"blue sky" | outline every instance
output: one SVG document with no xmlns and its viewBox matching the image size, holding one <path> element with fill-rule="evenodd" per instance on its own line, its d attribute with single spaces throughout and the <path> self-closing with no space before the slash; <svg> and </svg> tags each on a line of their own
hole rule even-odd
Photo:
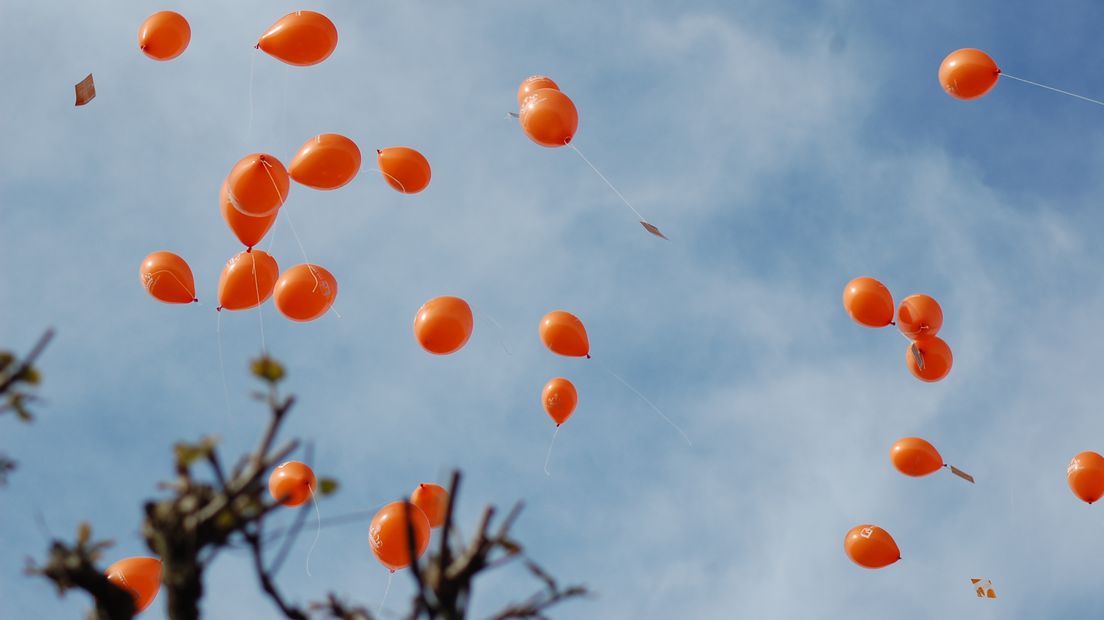
<svg viewBox="0 0 1104 620">
<path fill-rule="evenodd" d="M 433 184 L 421 195 L 401 196 L 366 168 L 351 185 L 331 193 L 295 186 L 274 230 L 273 254 L 284 268 L 304 261 L 290 234 L 289 214 L 310 258 L 335 273 L 340 315 L 296 325 L 263 308 L 266 339 L 301 400 L 286 431 L 314 442 L 316 472 L 341 478 L 342 492 L 320 504 L 324 516 L 371 510 L 458 466 L 465 470 L 461 521 L 470 529 L 484 503 L 527 502 L 517 535 L 555 576 L 588 584 L 599 596 L 554 610 L 553 618 L 728 617 L 1079 618 L 1103 616 L 1099 517 L 1066 488 L 1065 466 L 1078 451 L 1104 449 L 1098 404 L 1100 224 L 1101 109 L 1006 79 L 981 101 L 961 102 L 944 95 L 935 78 L 942 57 L 961 46 L 985 48 L 1011 74 L 1097 97 L 1104 95 L 1097 3 L 939 2 L 918 6 L 870 2 L 610 3 L 325 3 L 341 37 L 335 55 L 315 68 L 289 68 L 251 47 L 267 26 L 299 5 L 245 1 L 226 7 L 92 1 L 77 4 L 27 3 L 6 7 L 0 26 L 0 109 L 0 210 L 0 344 L 25 351 L 48 325 L 59 335 L 42 361 L 46 381 L 35 425 L 5 420 L 3 447 L 21 466 L 0 497 L 0 616 L 18 618 L 77 617 L 89 604 L 79 593 L 58 600 L 47 582 L 22 577 L 23 559 L 46 550 L 35 511 L 55 535 L 69 536 L 83 519 L 117 543 L 112 558 L 147 553 L 139 535 L 140 505 L 171 472 L 171 443 L 216 432 L 230 455 L 251 447 L 265 414 L 247 398 L 246 360 L 260 351 L 256 313 L 223 314 L 221 327 L 231 404 L 224 403 L 216 346 L 214 300 L 219 269 L 240 248 L 217 214 L 218 185 L 240 156 L 266 150 L 287 162 L 302 142 L 323 131 L 347 134 L 365 151 L 398 144 L 418 148 L 433 165 Z M 860 274 L 880 278 L 898 298 L 923 291 L 940 300 L 956 365 L 946 381 L 923 385 L 906 372 L 901 336 L 854 325 L 839 304 L 843 285 Z M 365 523 L 322 530 L 309 579 L 301 566 L 312 537 L 304 535 L 279 580 L 295 600 L 318 599 L 331 588 L 375 606 L 388 579 L 369 551 Z M 672 242 L 651 238 L 571 151 L 536 147 L 506 116 L 519 81 L 534 73 L 552 75 L 581 111 L 575 143 Z M 422 352 L 410 334 L 415 311 L 428 298 L 447 294 L 465 297 L 482 317 L 464 350 L 441 359 Z M 276 617 L 242 554 L 226 553 L 209 573 L 204 609 L 210 617 Z M 173 250 L 191 262 L 202 304 L 183 307 L 157 304 L 138 285 L 137 266 L 153 250 Z M 173 62 L 157 63 L 140 54 L 134 36 L 144 17 L 159 9 L 181 10 L 193 27 L 191 47 Z M 911 480 L 893 471 L 887 456 L 893 440 L 919 434 L 978 480 L 974 487 L 945 474 Z M 556 358 L 536 338 L 540 316 L 562 307 L 586 323 L 596 361 Z M 865 521 L 888 529 L 905 559 L 877 572 L 853 566 L 841 549 L 846 530 Z M 558 437 L 550 479 L 542 471 L 552 425 L 537 400 L 543 383 L 556 375 L 577 383 L 581 406 Z M 522 571 L 503 571 L 478 582 L 475 618 L 535 588 Z M 690 434 L 692 448 L 597 364 L 599 360 L 638 387 Z M 92 71 L 99 96 L 87 107 L 72 108 L 72 86 Z M 970 577 L 993 579 L 999 599 L 974 599 Z M 387 607 L 404 610 L 410 585 L 398 575 Z M 161 600 L 142 617 L 162 618 Z"/>
</svg>

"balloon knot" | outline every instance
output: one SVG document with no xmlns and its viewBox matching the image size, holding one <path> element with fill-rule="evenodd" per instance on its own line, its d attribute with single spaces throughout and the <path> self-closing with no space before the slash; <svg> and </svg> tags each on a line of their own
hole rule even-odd
<svg viewBox="0 0 1104 620">
<path fill-rule="evenodd" d="M 192 302 L 194 303 L 198 303 L 198 298 L 193 298 Z"/>
<path fill-rule="evenodd" d="M 586 358 L 588 359 L 592 359 L 591 358 L 590 354 L 586 354 Z"/>
<path fill-rule="evenodd" d="M 258 42 L 254 47 L 254 49 L 260 49 L 260 41 L 258 41 Z"/>
<path fill-rule="evenodd" d="M 381 149 L 377 149 L 377 155 L 381 155 L 382 154 L 382 150 Z"/>
<path fill-rule="evenodd" d="M 216 306 L 216 311 L 221 312 L 222 308 L 222 306 L 218 306 L 217 308 Z"/>
<path fill-rule="evenodd" d="M 246 253 L 251 253 L 252 247 L 253 246 L 247 246 Z"/>
</svg>

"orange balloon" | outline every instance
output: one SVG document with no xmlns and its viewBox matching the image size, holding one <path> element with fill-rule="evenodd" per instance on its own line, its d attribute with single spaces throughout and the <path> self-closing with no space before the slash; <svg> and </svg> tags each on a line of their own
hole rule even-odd
<svg viewBox="0 0 1104 620">
<path fill-rule="evenodd" d="M 228 191 L 227 196 L 234 209 L 247 216 L 262 217 L 274 214 L 286 200 L 290 186 L 288 174 L 282 163 L 272 155 L 257 153 L 242 158 L 232 169 L 226 181 Z"/>
<path fill-rule="evenodd" d="M 898 440 L 892 447 L 890 453 L 891 460 L 895 468 L 902 473 L 909 476 L 918 477 L 928 475 L 937 471 L 943 467 L 943 461 L 941 456 L 933 445 L 921 438 L 909 437 Z"/>
<path fill-rule="evenodd" d="M 950 372 L 953 362 L 952 351 L 945 341 L 935 336 L 921 336 L 914 341 L 923 358 L 924 366 L 922 371 L 913 354 L 911 343 L 906 350 L 906 363 L 911 373 L 918 378 L 927 382 L 935 382 L 944 378 Z"/>
<path fill-rule="evenodd" d="M 943 320 L 943 313 L 938 303 L 929 295 L 917 294 L 905 298 L 897 309 L 897 327 L 904 334 L 910 338 L 914 339 L 922 335 L 935 336 L 941 327 Z"/>
<path fill-rule="evenodd" d="M 528 137 L 536 143 L 546 147 L 562 147 L 570 142 L 578 128 L 578 113 L 571 99 L 559 90 L 548 88 L 542 88 L 534 91 L 523 100 L 519 115 L 519 122 Z"/>
<path fill-rule="evenodd" d="M 140 281 L 148 292 L 157 299 L 166 303 L 189 303 L 197 301 L 193 276 L 190 268 L 184 259 L 173 253 L 164 251 L 150 253 L 143 261 L 140 268 Z"/>
<path fill-rule="evenodd" d="M 261 306 L 271 295 L 279 275 L 279 269 L 276 260 L 261 250 L 243 251 L 227 261 L 220 277 L 218 289 L 219 309 L 235 311 Z"/>
<path fill-rule="evenodd" d="M 381 564 L 393 572 L 408 566 L 422 556 L 428 546 L 431 528 L 429 520 L 420 507 L 408 502 L 393 502 L 380 509 L 372 519 L 369 531 L 369 541 L 373 552 Z M 409 521 L 414 534 L 416 556 L 412 561 L 409 551 L 407 512 L 409 512 Z"/>
<path fill-rule="evenodd" d="M 1104 494 L 1104 457 L 1095 452 L 1087 451 L 1074 456 L 1067 469 L 1067 481 L 1074 494 L 1087 503 L 1091 504 L 1100 499 Z"/>
<path fill-rule="evenodd" d="M 336 134 L 320 134 L 304 143 L 291 162 L 288 170 L 292 179 L 299 183 L 315 189 L 324 190 L 336 189 L 349 183 L 358 173 L 361 163 L 361 153 L 356 144 L 349 138 Z"/>
<path fill-rule="evenodd" d="M 135 604 L 135 613 L 139 613 L 147 608 L 158 594 L 161 582 L 162 570 L 162 564 L 159 559 L 148 557 L 132 557 L 120 560 L 109 566 L 104 573 L 107 579 L 115 585 L 130 592 L 134 598 Z"/>
<path fill-rule="evenodd" d="M 138 34 L 138 41 L 140 49 L 150 58 L 161 61 L 166 61 L 176 58 L 184 52 L 190 42 L 191 30 L 187 21 L 181 14 L 171 11 L 160 11 L 147 18 L 140 27 Z"/>
<path fill-rule="evenodd" d="M 542 391 L 542 403 L 545 410 L 558 426 L 564 423 L 572 414 L 576 407 L 578 400 L 576 388 L 570 381 L 564 378 L 554 378 L 546 383 Z"/>
<path fill-rule="evenodd" d="M 226 181 L 220 188 L 220 209 L 223 219 L 242 244 L 249 248 L 258 244 L 271 228 L 277 216 L 275 212 L 267 216 L 255 217 L 245 215 L 235 209 L 230 201 Z"/>
<path fill-rule="evenodd" d="M 580 320 L 575 316 L 565 311 L 559 310 L 546 314 L 540 323 L 540 338 L 547 348 L 554 353 L 561 355 L 573 357 L 589 357 L 589 342 L 585 328 Z"/>
<path fill-rule="evenodd" d="M 431 528 L 437 528 L 444 524 L 447 516 L 447 508 L 449 500 L 449 493 L 442 487 L 435 484 L 421 483 L 414 491 L 411 496 L 411 502 L 420 508 L 426 516 Z"/>
<path fill-rule="evenodd" d="M 283 272 L 277 281 L 274 290 L 274 302 L 279 312 L 293 321 L 304 322 L 315 320 L 327 312 L 336 298 L 338 287 L 336 280 L 330 272 L 318 265 L 299 264 Z"/>
<path fill-rule="evenodd" d="M 554 90 L 559 90 L 558 86 L 551 78 L 541 75 L 534 75 L 523 81 L 517 92 L 517 100 L 519 108 L 522 106 L 524 99 L 537 90 L 546 88 Z"/>
<path fill-rule="evenodd" d="M 885 567 L 900 559 L 900 552 L 895 542 L 888 532 L 879 527 L 867 524 L 855 526 L 845 535 L 844 546 L 845 551 L 852 561 L 861 566 L 872 569 Z"/>
<path fill-rule="evenodd" d="M 413 327 L 415 338 L 426 351 L 438 355 L 451 354 L 463 347 L 470 338 L 473 328 L 473 317 L 470 307 L 462 298 L 443 296 L 429 300 L 418 309 Z"/>
<path fill-rule="evenodd" d="M 859 277 L 849 282 L 846 286 L 843 293 L 843 304 L 846 310 L 853 320 L 864 326 L 879 328 L 887 325 L 892 321 L 894 314 L 894 309 L 892 297 L 889 291 L 881 282 L 869 277 Z"/>
<path fill-rule="evenodd" d="M 389 185 L 398 191 L 409 194 L 418 193 L 427 187 L 431 179 L 431 170 L 430 165 L 426 158 L 416 150 L 405 147 L 390 147 L 377 150 L 377 164 L 383 177 Z"/>
<path fill-rule="evenodd" d="M 268 483 L 271 497 L 282 505 L 292 507 L 301 505 L 309 499 L 317 488 L 317 483 L 315 475 L 310 467 L 299 461 L 289 461 L 274 469 L 270 475 Z"/>
<path fill-rule="evenodd" d="M 338 44 L 338 35 L 336 27 L 327 17 L 320 13 L 300 10 L 285 16 L 272 25 L 262 36 L 256 46 L 270 55 L 288 64 L 296 66 L 308 66 L 320 63 L 332 54 Z"/>
<path fill-rule="evenodd" d="M 939 81 L 947 93 L 953 97 L 965 100 L 978 98 L 989 92 L 997 83 L 1000 73 L 1000 69 L 992 58 L 980 49 L 964 48 L 951 53 L 943 61 L 939 69 Z"/>
</svg>

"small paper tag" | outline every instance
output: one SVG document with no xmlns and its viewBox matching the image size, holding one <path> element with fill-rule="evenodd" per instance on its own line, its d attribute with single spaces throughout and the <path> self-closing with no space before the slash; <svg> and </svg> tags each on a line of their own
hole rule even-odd
<svg viewBox="0 0 1104 620">
<path fill-rule="evenodd" d="M 913 342 L 911 345 L 913 356 L 916 361 L 918 367 L 921 371 L 925 370 L 925 365 L 924 361 L 923 356 L 916 342 Z"/>
<path fill-rule="evenodd" d="M 96 95 L 95 87 L 92 74 L 90 74 L 75 86 L 76 98 L 75 106 L 82 106 L 91 101 Z"/>
<path fill-rule="evenodd" d="M 971 584 L 974 589 L 975 593 L 978 598 L 988 598 L 993 599 L 997 598 L 995 590 L 992 586 L 991 580 L 986 579 L 986 580 L 971 578 Z"/>
<path fill-rule="evenodd" d="M 957 476 L 971 483 L 975 483 L 974 478 L 969 474 L 951 465 L 949 467 L 952 473 Z"/>
<path fill-rule="evenodd" d="M 647 231 L 653 235 L 665 240 L 669 240 L 657 227 L 646 221 L 642 220 L 641 219 L 640 223 L 645 229 Z"/>
</svg>

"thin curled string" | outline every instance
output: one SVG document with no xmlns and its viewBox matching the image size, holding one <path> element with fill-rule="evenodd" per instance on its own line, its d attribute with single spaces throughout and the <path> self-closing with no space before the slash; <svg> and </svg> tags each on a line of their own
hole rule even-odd
<svg viewBox="0 0 1104 620">
<path fill-rule="evenodd" d="M 228 386 L 226 375 L 223 351 L 221 339 L 221 312 L 216 312 L 217 321 L 216 328 L 216 335 L 219 363 L 219 367 L 224 395 L 224 399 L 226 416 L 228 420 L 232 419 Z"/>
<path fill-rule="evenodd" d="M 383 609 L 389 594 L 394 573 L 393 569 L 392 571 L 389 571 L 388 580 L 384 595 L 377 610 L 377 615 L 382 616 Z"/>
<path fill-rule="evenodd" d="M 147 290 L 151 290 L 156 284 L 161 274 L 169 274 L 180 286 L 187 293 L 193 298 L 193 302 L 198 302 L 194 288 L 190 289 L 170 270 L 162 269 L 148 274 L 148 285 L 146 286 Z"/>
<path fill-rule="evenodd" d="M 321 520 L 320 514 L 314 490 L 310 484 L 308 484 L 308 489 L 310 492 L 310 497 L 316 513 L 316 535 L 307 555 L 305 568 L 308 576 L 312 577 L 310 569 L 310 560 L 314 550 L 320 538 Z"/>
<path fill-rule="evenodd" d="M 259 283 L 257 274 L 256 261 L 255 255 L 251 252 L 248 253 L 252 260 L 252 273 L 255 286 L 256 296 L 258 304 L 257 308 L 260 328 L 262 354 L 267 355 L 267 349 L 265 336 L 261 297 L 259 289 Z"/>
<path fill-rule="evenodd" d="M 546 476 L 550 477 L 549 463 L 555 441 L 559 431 L 561 427 L 561 424 L 557 424 L 548 449 L 545 462 L 544 469 Z"/>
</svg>

